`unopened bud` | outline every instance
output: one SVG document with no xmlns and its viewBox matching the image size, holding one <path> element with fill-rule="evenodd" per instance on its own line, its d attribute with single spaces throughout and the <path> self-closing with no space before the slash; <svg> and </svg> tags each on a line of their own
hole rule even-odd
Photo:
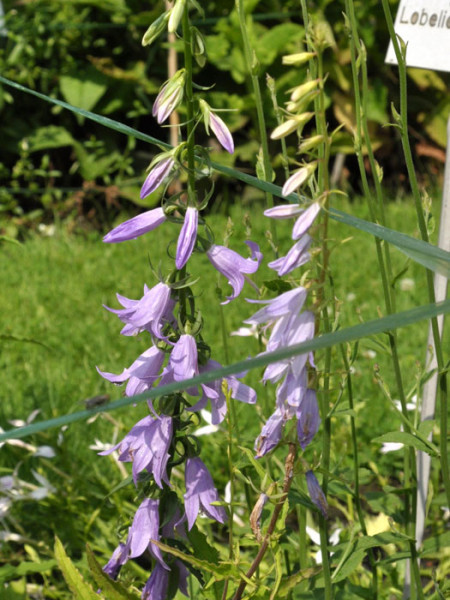
<svg viewBox="0 0 450 600">
<path fill-rule="evenodd" d="M 196 27 L 192 27 L 191 31 L 192 41 L 192 47 L 193 55 L 197 63 L 201 67 L 205 66 L 206 61 L 206 51 L 204 37 Z"/>
<path fill-rule="evenodd" d="M 315 135 L 305 140 L 300 144 L 298 149 L 299 153 L 303 153 L 308 152 L 315 149 L 323 143 L 326 138 L 322 135 Z"/>
<path fill-rule="evenodd" d="M 309 494 L 312 501 L 321 512 L 325 518 L 329 517 L 328 516 L 328 506 L 326 498 L 321 488 L 317 479 L 311 470 L 306 473 L 306 480 Z"/>
<path fill-rule="evenodd" d="M 181 20 L 186 4 L 186 0 L 176 0 L 175 4 L 170 12 L 170 16 L 168 24 L 168 33 L 175 33 Z"/>
<path fill-rule="evenodd" d="M 293 102 L 296 102 L 305 96 L 310 92 L 316 89 L 319 83 L 320 79 L 314 79 L 294 88 L 291 94 L 290 100 Z"/>
<path fill-rule="evenodd" d="M 282 189 L 282 196 L 288 196 L 304 184 L 310 177 L 314 172 L 317 166 L 317 162 L 313 162 L 297 170 L 285 183 Z"/>
<path fill-rule="evenodd" d="M 289 119 L 274 129 L 271 135 L 271 139 L 280 139 L 301 128 L 314 116 L 314 112 L 307 112 Z"/>
<path fill-rule="evenodd" d="M 152 113 L 156 117 L 159 124 L 165 121 L 181 102 L 184 94 L 185 74 L 185 69 L 181 69 L 174 74 L 174 75 L 161 89 L 154 103 Z"/>
<path fill-rule="evenodd" d="M 304 64 L 317 55 L 313 52 L 303 52 L 301 53 L 286 55 L 282 57 L 282 64 L 300 66 Z"/>
<path fill-rule="evenodd" d="M 170 11 L 164 13 L 153 22 L 147 30 L 143 37 L 142 42 L 142 46 L 147 46 L 153 43 L 166 28 L 170 15 Z"/>
</svg>

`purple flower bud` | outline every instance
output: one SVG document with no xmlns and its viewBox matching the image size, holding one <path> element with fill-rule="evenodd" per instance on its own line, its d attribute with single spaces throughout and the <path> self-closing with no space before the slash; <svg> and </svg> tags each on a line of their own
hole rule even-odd
<svg viewBox="0 0 450 600">
<path fill-rule="evenodd" d="M 207 252 L 207 256 L 214 267 L 223 275 L 228 279 L 228 283 L 233 287 L 233 294 L 226 299 L 222 304 L 226 304 L 237 297 L 241 292 L 244 284 L 245 278 L 244 274 L 251 274 L 256 272 L 259 266 L 263 256 L 257 244 L 248 240 L 246 244 L 250 247 L 252 254 L 252 258 L 245 259 L 236 252 L 226 247 L 213 244 Z"/>
<path fill-rule="evenodd" d="M 260 458 L 277 446 L 281 439 L 283 430 L 285 423 L 285 418 L 282 412 L 277 408 L 275 412 L 268 419 L 262 429 L 260 434 L 256 440 L 254 448 L 256 452 L 255 458 Z"/>
<path fill-rule="evenodd" d="M 211 111 L 209 124 L 211 128 L 218 140 L 221 145 L 232 155 L 234 151 L 234 142 L 230 132 L 228 128 L 222 119 L 217 115 Z"/>
<path fill-rule="evenodd" d="M 156 563 L 154 568 L 142 591 L 141 600 L 167 600 L 167 595 L 169 580 L 169 572 L 158 563 Z"/>
<path fill-rule="evenodd" d="M 104 242 L 109 243 L 114 243 L 126 241 L 134 239 L 150 231 L 155 229 L 165 221 L 166 219 L 162 208 L 156 208 L 136 216 L 122 223 L 107 234 L 103 239 Z"/>
<path fill-rule="evenodd" d="M 318 202 L 314 202 L 299 216 L 294 225 L 292 233 L 292 239 L 297 240 L 306 233 L 313 223 L 320 211 L 320 205 Z"/>
<path fill-rule="evenodd" d="M 188 522 L 188 529 L 191 530 L 194 524 L 200 510 L 201 510 L 209 517 L 223 524 L 227 520 L 226 512 L 222 506 L 215 506 L 210 503 L 219 501 L 219 496 L 217 491 L 214 486 L 212 478 L 208 470 L 199 457 L 186 459 L 185 476 L 186 493 L 184 494 L 185 504 L 185 509 Z"/>
<path fill-rule="evenodd" d="M 278 276 L 283 276 L 306 263 L 310 260 L 310 255 L 307 251 L 312 242 L 312 238 L 309 235 L 305 234 L 289 251 L 287 255 L 279 258 L 269 263 L 268 266 L 277 272 Z"/>
<path fill-rule="evenodd" d="M 158 162 L 151 170 L 147 176 L 145 181 L 141 189 L 140 198 L 143 199 L 157 189 L 168 175 L 172 169 L 175 161 L 172 157 L 166 157 Z"/>
<path fill-rule="evenodd" d="M 276 393 L 276 403 L 278 408 L 285 408 L 287 404 L 290 407 L 299 407 L 306 392 L 307 388 L 307 372 L 305 368 L 298 377 L 295 377 L 289 369 L 283 381 L 278 387 Z"/>
<path fill-rule="evenodd" d="M 310 469 L 306 474 L 306 480 L 309 494 L 312 501 L 323 514 L 324 518 L 328 518 L 328 506 L 327 501 L 318 481 L 313 472 Z"/>
<path fill-rule="evenodd" d="M 307 389 L 297 412 L 297 416 L 298 420 L 297 425 L 297 430 L 299 442 L 303 451 L 308 446 L 317 432 L 320 424 L 320 418 L 316 395 L 315 391 L 311 389 Z"/>
<path fill-rule="evenodd" d="M 182 101 L 184 92 L 185 74 L 185 69 L 180 69 L 161 89 L 153 105 L 152 115 L 157 118 L 157 122 L 160 124 L 164 122 Z"/>
<path fill-rule="evenodd" d="M 188 206 L 186 212 L 185 219 L 178 240 L 176 255 L 176 262 L 175 260 L 176 267 L 179 271 L 186 264 L 192 253 L 196 241 L 198 224 L 198 210 L 194 207 Z"/>
<path fill-rule="evenodd" d="M 264 214 L 266 217 L 278 219 L 287 219 L 298 216 L 304 212 L 304 208 L 297 204 L 289 204 L 287 205 L 281 205 L 265 210 Z"/>
</svg>

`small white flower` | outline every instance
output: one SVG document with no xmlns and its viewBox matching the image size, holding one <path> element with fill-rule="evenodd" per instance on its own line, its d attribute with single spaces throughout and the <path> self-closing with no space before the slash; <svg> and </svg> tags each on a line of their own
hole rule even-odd
<svg viewBox="0 0 450 600">
<path fill-rule="evenodd" d="M 415 287 L 415 282 L 413 279 L 409 278 L 404 278 L 400 280 L 399 285 L 401 291 L 412 291 Z"/>
</svg>

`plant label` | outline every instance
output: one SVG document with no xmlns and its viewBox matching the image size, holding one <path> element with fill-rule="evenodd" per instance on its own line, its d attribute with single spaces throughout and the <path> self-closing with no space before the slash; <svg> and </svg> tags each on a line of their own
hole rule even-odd
<svg viewBox="0 0 450 600">
<path fill-rule="evenodd" d="M 450 72 L 450 0 L 401 0 L 395 22 L 395 30 L 397 35 L 407 44 L 406 57 L 407 66 Z M 386 57 L 386 64 L 398 64 L 391 40 Z"/>
</svg>

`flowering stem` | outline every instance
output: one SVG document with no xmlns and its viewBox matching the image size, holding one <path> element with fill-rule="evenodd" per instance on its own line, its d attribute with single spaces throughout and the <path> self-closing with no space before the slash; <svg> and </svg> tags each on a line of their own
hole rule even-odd
<svg viewBox="0 0 450 600">
<path fill-rule="evenodd" d="M 413 193 L 420 233 L 423 241 L 428 241 L 428 231 L 423 213 L 421 199 L 408 136 L 407 109 L 407 84 L 406 63 L 396 35 L 388 1 L 382 0 L 383 9 L 396 56 L 398 64 L 400 87 L 400 132 L 410 185 Z M 437 318 L 432 318 L 431 322 L 436 360 L 438 366 L 439 380 L 440 410 L 440 448 L 442 477 L 447 499 L 447 504 L 450 505 L 450 475 L 448 459 L 447 438 L 447 412 L 448 398 L 446 373 Z M 432 272 L 427 269 L 426 274 L 428 293 L 431 304 L 435 302 L 435 296 L 433 276 Z"/>
<path fill-rule="evenodd" d="M 271 536 L 275 529 L 277 521 L 288 495 L 293 479 L 294 465 L 297 453 L 297 443 L 289 443 L 289 451 L 285 461 L 285 473 L 282 493 L 275 507 L 266 533 L 257 555 L 246 574 L 246 580 L 241 581 L 232 600 L 240 600 L 247 584 L 247 580 L 253 576 L 262 560 L 267 550 Z"/>
<path fill-rule="evenodd" d="M 234 543 L 233 534 L 234 512 L 235 486 L 235 473 L 233 463 L 233 429 L 236 424 L 236 420 L 232 416 L 232 406 L 234 408 L 229 391 L 227 389 L 225 393 L 227 406 L 227 421 L 228 429 L 227 452 L 230 483 L 230 493 L 229 516 L 229 558 L 231 562 L 234 557 Z M 226 600 L 229 582 L 226 578 L 224 585 L 222 600 Z"/>
</svg>

